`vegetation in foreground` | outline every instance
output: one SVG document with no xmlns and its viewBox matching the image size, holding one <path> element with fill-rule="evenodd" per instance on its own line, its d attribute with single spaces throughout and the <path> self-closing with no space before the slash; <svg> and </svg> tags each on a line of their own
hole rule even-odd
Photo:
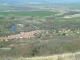
<svg viewBox="0 0 80 60">
<path fill-rule="evenodd" d="M 25 58 L 24 57 L 16 58 L 8 57 L 0 58 L 2 60 L 80 60 L 80 52 L 76 52 L 78 53 L 70 53 L 59 55 L 48 56 L 44 57 L 46 56 L 42 57 L 37 57 Z"/>
</svg>

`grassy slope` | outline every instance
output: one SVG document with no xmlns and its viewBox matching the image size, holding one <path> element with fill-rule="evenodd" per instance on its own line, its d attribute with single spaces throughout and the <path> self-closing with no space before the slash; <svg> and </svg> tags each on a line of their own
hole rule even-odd
<svg viewBox="0 0 80 60">
<path fill-rule="evenodd" d="M 0 60 L 80 60 L 80 52 L 75 52 L 77 53 L 68 53 L 59 55 L 47 56 L 42 57 L 44 56 L 40 57 L 25 58 L 22 57 L 18 58 L 12 58 L 10 57 L 6 58 L 8 57 L 0 58 Z"/>
<path fill-rule="evenodd" d="M 78 53 L 69 53 L 58 55 L 49 56 L 43 57 L 39 57 L 27 58 L 21 58 L 19 59 L 28 60 L 80 60 L 80 56 L 79 58 L 80 54 L 80 52 L 76 52 Z"/>
</svg>

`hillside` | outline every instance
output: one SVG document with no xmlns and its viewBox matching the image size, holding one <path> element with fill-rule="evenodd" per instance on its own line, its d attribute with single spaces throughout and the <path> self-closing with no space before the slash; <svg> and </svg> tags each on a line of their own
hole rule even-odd
<svg viewBox="0 0 80 60">
<path fill-rule="evenodd" d="M 48 56 L 43 56 L 45 57 L 41 56 L 43 57 L 37 57 L 25 58 L 22 57 L 18 58 L 10 58 L 12 57 L 6 58 L 0 58 L 2 60 L 6 60 L 4 59 L 9 60 L 9 59 L 12 60 L 80 60 L 80 52 L 76 52 L 78 53 L 69 53 L 56 55 Z"/>
</svg>

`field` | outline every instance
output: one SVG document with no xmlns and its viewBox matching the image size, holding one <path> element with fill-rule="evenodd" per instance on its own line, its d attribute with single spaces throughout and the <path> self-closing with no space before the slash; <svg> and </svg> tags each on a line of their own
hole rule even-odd
<svg viewBox="0 0 80 60">
<path fill-rule="evenodd" d="M 59 13 L 56 11 L 12 11 L 10 12 L 0 12 L 0 15 L 11 15 L 24 16 L 48 16 L 53 15 Z"/>
<path fill-rule="evenodd" d="M 5 58 L 7 58 L 6 60 L 32 60 L 30 59 L 35 60 L 54 60 L 52 59 L 57 60 L 69 60 L 67 59 L 74 60 L 78 60 L 80 59 L 78 55 L 80 55 L 80 54 L 76 53 L 76 52 L 80 51 L 80 25 L 79 27 L 80 23 L 80 15 L 76 16 L 76 14 L 80 14 L 80 12 L 78 11 L 67 11 L 63 13 L 64 12 L 56 11 L 45 10 L 42 10 L 38 11 L 10 11 L 0 12 L 0 58 L 1 60 L 5 60 Z M 64 54 L 65 53 L 72 53 L 69 56 Z M 70 18 L 65 18 L 65 16 L 71 16 Z M 16 36 L 17 36 L 19 35 L 21 36 L 17 38 Z M 74 15 L 75 15 L 75 17 L 71 17 Z M 65 57 L 69 57 L 65 59 L 64 59 Z M 33 32 L 38 32 L 36 33 L 32 33 Z M 36 57 L 39 56 L 40 58 Z M 28 36 L 26 35 L 27 33 L 28 35 Z M 30 34 L 28 34 L 29 32 Z M 31 33 L 32 35 L 30 35 Z M 40 31 L 42 32 L 39 32 Z M 72 54 L 73 53 L 75 54 Z M 46 57 L 47 56 L 49 57 Z M 31 58 L 32 57 L 34 58 Z"/>
</svg>

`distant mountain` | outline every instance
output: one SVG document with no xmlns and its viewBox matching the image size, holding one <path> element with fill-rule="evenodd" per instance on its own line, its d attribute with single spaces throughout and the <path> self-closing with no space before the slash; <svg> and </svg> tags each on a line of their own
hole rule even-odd
<svg viewBox="0 0 80 60">
<path fill-rule="evenodd" d="M 0 2 L 1 4 L 6 3 L 11 4 L 24 3 L 32 3 L 36 2 L 45 3 L 80 3 L 80 0 L 0 0 Z"/>
</svg>

